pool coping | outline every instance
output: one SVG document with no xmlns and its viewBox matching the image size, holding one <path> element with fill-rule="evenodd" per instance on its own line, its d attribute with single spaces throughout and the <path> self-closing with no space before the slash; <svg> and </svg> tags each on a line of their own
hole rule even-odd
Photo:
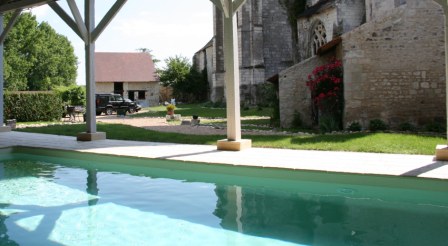
<svg viewBox="0 0 448 246">
<path fill-rule="evenodd" d="M 17 132 L 0 132 L 0 148 L 11 147 L 29 147 L 72 151 L 90 153 L 156 159 L 162 159 L 203 163 L 268 168 L 278 168 L 296 170 L 305 170 L 344 173 L 366 174 L 400 176 L 428 178 L 448 180 L 448 162 L 435 160 L 433 156 L 425 155 L 386 154 L 332 151 L 313 151 L 264 148 L 253 148 L 240 151 L 219 151 L 215 145 L 200 145 L 150 142 L 114 140 L 109 139 L 90 142 L 78 142 L 75 137 L 44 134 Z"/>
</svg>

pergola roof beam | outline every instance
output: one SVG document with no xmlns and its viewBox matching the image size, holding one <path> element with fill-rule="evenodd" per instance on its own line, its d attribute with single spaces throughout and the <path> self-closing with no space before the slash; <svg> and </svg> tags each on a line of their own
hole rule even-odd
<svg viewBox="0 0 448 246">
<path fill-rule="evenodd" d="M 9 31 L 11 30 L 20 15 L 22 11 L 22 9 L 17 9 L 13 14 L 7 25 L 3 31 L 0 36 L 0 44 L 4 44 L 3 43 L 5 40 Z"/>
<path fill-rule="evenodd" d="M 23 0 L 19 1 L 1 1 L 0 4 L 0 13 L 1 13 L 18 9 L 21 9 L 33 7 L 43 5 L 47 3 L 57 1 L 55 0 Z"/>
<path fill-rule="evenodd" d="M 67 2 L 71 11 L 80 34 L 81 34 L 81 38 L 85 41 L 87 41 L 88 37 L 88 33 L 87 29 L 80 12 L 74 0 L 67 0 Z"/>
<path fill-rule="evenodd" d="M 55 2 L 52 2 L 48 4 L 58 15 L 79 37 L 84 40 L 86 40 L 81 33 L 76 22 Z"/>
<path fill-rule="evenodd" d="M 226 3 L 227 3 L 227 0 L 209 0 L 213 3 L 223 12 L 224 16 L 228 18 L 230 16 L 229 9 Z"/>
<path fill-rule="evenodd" d="M 233 11 L 235 12 L 244 4 L 246 0 L 235 0 L 233 3 Z"/>
<path fill-rule="evenodd" d="M 97 39 L 101 34 L 107 26 L 115 16 L 120 10 L 127 1 L 128 0 L 117 0 L 113 6 L 111 8 L 106 14 L 94 30 L 92 34 L 92 40 L 94 41 L 98 40 Z"/>
</svg>

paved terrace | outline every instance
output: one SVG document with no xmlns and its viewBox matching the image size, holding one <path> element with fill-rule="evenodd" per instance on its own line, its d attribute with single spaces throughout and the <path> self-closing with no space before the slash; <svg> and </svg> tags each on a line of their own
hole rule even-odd
<svg viewBox="0 0 448 246">
<path fill-rule="evenodd" d="M 77 142 L 75 137 L 15 132 L 0 133 L 0 148 L 15 146 L 36 147 L 103 154 L 149 158 L 153 158 L 232 165 L 237 165 L 295 169 L 314 170 L 334 172 L 404 176 L 415 176 L 429 178 L 448 179 L 448 162 L 435 161 L 433 156 L 421 155 L 380 154 L 368 153 L 312 151 L 260 148 L 254 148 L 238 152 L 220 151 L 216 150 L 216 146 L 208 145 L 194 145 L 112 140 L 103 140 L 91 142 Z"/>
</svg>

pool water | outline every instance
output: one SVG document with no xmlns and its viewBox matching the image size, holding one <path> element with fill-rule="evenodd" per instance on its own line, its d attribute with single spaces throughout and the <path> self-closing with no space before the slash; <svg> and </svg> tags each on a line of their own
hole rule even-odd
<svg viewBox="0 0 448 246">
<path fill-rule="evenodd" d="M 35 149 L 16 148 L 0 150 L 0 245 L 337 245 L 448 245 L 448 181 L 397 177 L 368 176 L 241 167 L 232 167 L 170 161 L 115 157 Z"/>
</svg>

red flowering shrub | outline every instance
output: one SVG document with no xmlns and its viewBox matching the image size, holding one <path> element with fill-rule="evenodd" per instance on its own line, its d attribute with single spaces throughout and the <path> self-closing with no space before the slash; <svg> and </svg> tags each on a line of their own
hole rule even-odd
<svg viewBox="0 0 448 246">
<path fill-rule="evenodd" d="M 308 77 L 306 84 L 309 89 L 310 89 L 312 98 L 314 113 L 313 111 L 315 122 L 317 123 L 320 116 L 332 117 L 335 120 L 342 123 L 342 113 L 344 100 L 343 97 L 343 70 L 342 63 L 339 59 L 332 58 L 328 64 L 316 67 Z"/>
</svg>

